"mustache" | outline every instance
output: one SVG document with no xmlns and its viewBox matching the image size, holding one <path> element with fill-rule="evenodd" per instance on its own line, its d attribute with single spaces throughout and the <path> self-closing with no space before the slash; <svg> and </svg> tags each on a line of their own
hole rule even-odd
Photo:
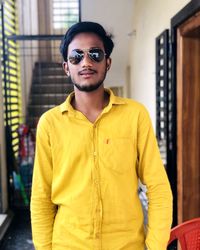
<svg viewBox="0 0 200 250">
<path fill-rule="evenodd" d="M 79 75 L 90 72 L 91 73 L 97 73 L 97 71 L 93 69 L 84 69 L 78 72 Z"/>
</svg>

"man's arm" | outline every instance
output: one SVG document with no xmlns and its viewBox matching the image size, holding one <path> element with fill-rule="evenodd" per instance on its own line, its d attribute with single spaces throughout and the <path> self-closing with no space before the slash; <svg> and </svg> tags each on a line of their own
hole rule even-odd
<svg viewBox="0 0 200 250">
<path fill-rule="evenodd" d="M 166 250 L 170 232 L 172 221 L 172 195 L 170 185 L 167 177 L 166 172 L 161 159 L 160 154 L 149 116 L 145 108 L 140 114 L 138 124 L 138 173 L 142 183 L 146 185 L 147 189 L 148 205 L 148 220 L 146 240 L 146 246 L 148 250 Z"/>
<path fill-rule="evenodd" d="M 42 116 L 38 124 L 37 130 L 36 143 L 36 150 L 34 166 L 33 179 L 32 187 L 31 204 L 31 219 L 33 240 L 36 250 L 52 250 L 52 239 L 53 225 L 56 212 L 56 206 L 52 203 L 51 198 L 52 172 L 52 161 L 50 140 L 49 133 L 49 125 L 44 116 Z"/>
</svg>

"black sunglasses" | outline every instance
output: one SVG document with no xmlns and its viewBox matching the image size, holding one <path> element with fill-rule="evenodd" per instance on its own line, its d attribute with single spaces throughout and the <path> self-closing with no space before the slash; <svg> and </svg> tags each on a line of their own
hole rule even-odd
<svg viewBox="0 0 200 250">
<path fill-rule="evenodd" d="M 76 49 L 72 50 L 70 55 L 69 55 L 68 59 L 70 62 L 70 63 L 75 65 L 78 64 L 83 60 L 85 52 L 86 52 L 89 58 L 95 62 L 100 62 L 105 58 L 106 54 L 105 55 L 104 51 L 99 48 L 93 48 L 86 50 L 82 50 Z"/>
</svg>

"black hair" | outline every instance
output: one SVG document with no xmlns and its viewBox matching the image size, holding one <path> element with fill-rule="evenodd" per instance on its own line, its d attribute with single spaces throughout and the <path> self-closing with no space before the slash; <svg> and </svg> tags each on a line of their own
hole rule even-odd
<svg viewBox="0 0 200 250">
<path fill-rule="evenodd" d="M 70 43 L 71 43 L 73 39 L 77 34 L 85 32 L 89 32 L 94 33 L 99 36 L 103 43 L 107 59 L 108 58 L 109 58 L 114 46 L 114 44 L 112 40 L 112 36 L 111 34 L 107 34 L 103 27 L 99 24 L 94 22 L 79 22 L 73 25 L 69 28 L 64 36 L 60 46 L 60 51 L 65 62 L 66 60 L 67 62 L 68 47 Z"/>
</svg>

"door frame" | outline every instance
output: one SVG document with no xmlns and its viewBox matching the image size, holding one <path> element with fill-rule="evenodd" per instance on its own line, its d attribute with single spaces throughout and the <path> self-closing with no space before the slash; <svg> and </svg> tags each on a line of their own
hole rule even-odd
<svg viewBox="0 0 200 250">
<path fill-rule="evenodd" d="M 172 189 L 174 198 L 173 211 L 173 225 L 176 225 L 178 221 L 178 209 L 177 211 L 178 206 L 177 197 L 178 199 L 177 192 L 177 137 L 177 31 L 178 27 L 188 19 L 191 17 L 200 10 L 200 1 L 198 0 L 192 0 L 171 19 L 171 39 L 172 45 L 171 49 L 172 49 L 171 61 L 172 75 L 171 74 L 172 80 L 172 133 L 171 138 L 172 138 L 170 147 L 169 151 L 169 155 L 167 160 L 168 164 L 168 174 Z"/>
</svg>

